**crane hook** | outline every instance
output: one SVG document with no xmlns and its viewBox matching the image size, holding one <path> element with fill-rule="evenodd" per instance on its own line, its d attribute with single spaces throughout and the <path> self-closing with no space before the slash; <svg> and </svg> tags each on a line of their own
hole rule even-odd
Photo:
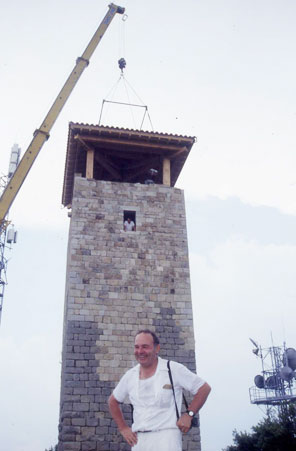
<svg viewBox="0 0 296 451">
<path fill-rule="evenodd" d="M 123 72 L 123 70 L 126 66 L 126 60 L 124 58 L 120 58 L 118 61 L 119 69 L 120 67 L 122 74 Z"/>
</svg>

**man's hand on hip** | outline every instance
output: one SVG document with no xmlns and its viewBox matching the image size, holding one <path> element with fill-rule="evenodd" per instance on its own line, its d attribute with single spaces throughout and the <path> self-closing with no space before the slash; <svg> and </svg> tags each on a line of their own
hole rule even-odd
<svg viewBox="0 0 296 451">
<path fill-rule="evenodd" d="M 130 446 L 133 446 L 137 444 L 137 434 L 133 432 L 131 428 L 130 427 L 126 427 L 122 429 L 121 428 L 120 432 L 123 437 Z"/>
</svg>

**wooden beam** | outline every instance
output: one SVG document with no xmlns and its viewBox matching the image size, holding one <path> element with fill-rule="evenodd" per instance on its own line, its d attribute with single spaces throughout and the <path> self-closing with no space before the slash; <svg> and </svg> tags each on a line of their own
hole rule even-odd
<svg viewBox="0 0 296 451">
<path fill-rule="evenodd" d="M 108 149 L 104 149 L 112 159 L 119 159 L 126 160 L 141 161 L 145 158 L 147 158 L 147 153 L 142 152 L 139 150 L 129 153 L 127 149 L 125 152 L 121 152 L 116 150 L 107 148 Z M 154 153 L 153 154 L 149 154 L 149 157 L 155 157 L 159 158 L 159 155 L 158 155 Z"/>
<path fill-rule="evenodd" d="M 99 154 L 99 152 L 95 152 L 94 155 L 94 159 L 102 166 L 116 179 L 119 180 L 122 178 L 120 172 L 118 171 L 113 167 L 111 165 L 104 157 Z M 92 150 L 94 153 L 94 149 L 93 149 L 87 144 L 84 141 L 79 135 L 75 135 L 74 139 L 78 140 L 81 144 L 87 151 Z"/>
<path fill-rule="evenodd" d="M 98 152 L 96 152 L 95 155 L 95 160 L 111 174 L 116 180 L 122 180 L 121 173 L 114 168 L 104 156 L 103 156 Z"/>
<path fill-rule="evenodd" d="M 117 150 L 125 151 L 127 149 L 121 146 L 127 146 L 129 151 L 138 151 L 134 149 L 136 148 L 145 149 L 146 152 L 149 151 L 153 152 L 158 151 L 160 154 L 162 151 L 177 152 L 185 146 L 183 146 L 164 144 L 160 142 L 156 143 L 137 141 L 125 140 L 113 138 L 101 137 L 95 137 L 88 135 L 84 135 L 76 134 L 75 139 L 78 137 L 85 142 L 94 142 L 100 144 L 105 144 L 114 145 Z"/>
<path fill-rule="evenodd" d="M 170 157 L 171 159 L 175 159 L 176 158 L 180 155 L 181 155 L 186 152 L 187 153 L 189 153 L 189 151 L 187 147 L 185 146 L 181 148 L 179 148 L 181 149 L 177 151 L 171 156 Z"/>
<path fill-rule="evenodd" d="M 139 162 L 126 165 L 126 170 L 134 170 L 141 169 L 145 164 L 145 167 L 150 164 L 150 168 L 154 168 L 155 165 L 160 165 L 160 159 L 158 156 L 155 158 L 150 158 L 149 160 L 142 158 L 143 159 Z M 135 161 L 137 161 L 136 159 Z"/>
<path fill-rule="evenodd" d="M 171 186 L 171 178 L 170 163 L 170 159 L 166 158 L 164 158 L 163 161 L 163 184 L 167 186 Z"/>
<path fill-rule="evenodd" d="M 86 161 L 86 178 L 89 179 L 93 179 L 94 177 L 94 151 L 93 149 L 89 149 L 87 150 Z"/>
<path fill-rule="evenodd" d="M 140 166 L 142 167 L 134 168 L 134 170 L 128 170 L 131 168 L 127 168 L 128 172 L 129 173 L 125 173 L 124 177 L 124 181 L 128 181 L 144 173 L 145 172 L 147 172 L 147 179 L 148 177 L 148 173 L 149 169 L 153 168 L 154 165 L 155 167 L 156 160 L 153 159 L 142 164 L 144 165 Z M 159 165 L 158 161 L 157 162 Z"/>
</svg>

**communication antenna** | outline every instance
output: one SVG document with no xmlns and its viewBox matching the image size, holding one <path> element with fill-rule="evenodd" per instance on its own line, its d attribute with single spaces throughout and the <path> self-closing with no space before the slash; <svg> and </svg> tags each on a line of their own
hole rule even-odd
<svg viewBox="0 0 296 451">
<path fill-rule="evenodd" d="M 296 350 L 293 348 L 286 348 L 285 342 L 282 347 L 274 346 L 264 349 L 262 349 L 254 340 L 250 339 L 254 346 L 253 353 L 260 358 L 262 369 L 261 374 L 256 375 L 254 379 L 254 386 L 249 389 L 250 401 L 253 404 L 266 406 L 267 415 L 270 415 L 271 409 L 276 408 L 280 414 L 286 412 L 288 403 L 296 402 Z"/>
<path fill-rule="evenodd" d="M 7 283 L 7 268 L 8 260 L 5 256 L 5 252 L 7 249 L 11 250 L 11 245 L 17 242 L 17 233 L 14 228 L 14 225 L 7 219 L 1 224 L 0 235 L 0 325 L 1 321 L 3 307 L 3 303 L 5 287 Z M 8 173 L 8 175 L 0 177 L 0 188 L 1 192 L 4 191 L 8 183 L 15 171 L 19 163 L 20 157 L 21 149 L 16 143 L 12 147 L 11 152 Z"/>
<path fill-rule="evenodd" d="M 14 144 L 12 147 L 11 152 L 9 165 L 8 174 L 8 180 L 10 180 L 16 169 L 19 163 L 20 159 L 21 149 L 18 145 L 19 144 Z"/>
</svg>

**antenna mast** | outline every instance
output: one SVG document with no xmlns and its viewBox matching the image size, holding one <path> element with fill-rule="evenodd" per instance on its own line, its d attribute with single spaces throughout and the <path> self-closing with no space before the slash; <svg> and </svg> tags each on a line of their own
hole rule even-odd
<svg viewBox="0 0 296 451">
<path fill-rule="evenodd" d="M 296 350 L 293 348 L 286 348 L 285 342 L 282 347 L 274 346 L 263 349 L 256 344 L 256 349 L 252 350 L 254 354 L 261 359 L 262 369 L 261 374 L 255 376 L 254 381 L 255 385 L 249 389 L 250 401 L 253 404 L 262 405 L 266 406 L 267 414 L 269 416 L 272 409 L 276 408 L 279 413 L 286 413 L 288 404 L 292 402 L 296 402 L 296 385 L 295 381 L 296 377 Z M 253 344 L 255 343 L 252 339 Z"/>
<path fill-rule="evenodd" d="M 2 315 L 5 286 L 7 283 L 6 273 L 8 260 L 5 257 L 5 250 L 8 248 L 7 243 L 11 245 L 12 243 L 16 243 L 17 231 L 16 233 L 12 224 L 10 227 L 10 221 L 6 219 L 0 228 L 0 325 Z M 1 192 L 5 190 L 19 163 L 20 155 L 21 151 L 20 147 L 16 144 L 14 144 L 11 150 L 10 160 L 9 164 L 8 175 L 0 177 L 0 188 Z"/>
</svg>

